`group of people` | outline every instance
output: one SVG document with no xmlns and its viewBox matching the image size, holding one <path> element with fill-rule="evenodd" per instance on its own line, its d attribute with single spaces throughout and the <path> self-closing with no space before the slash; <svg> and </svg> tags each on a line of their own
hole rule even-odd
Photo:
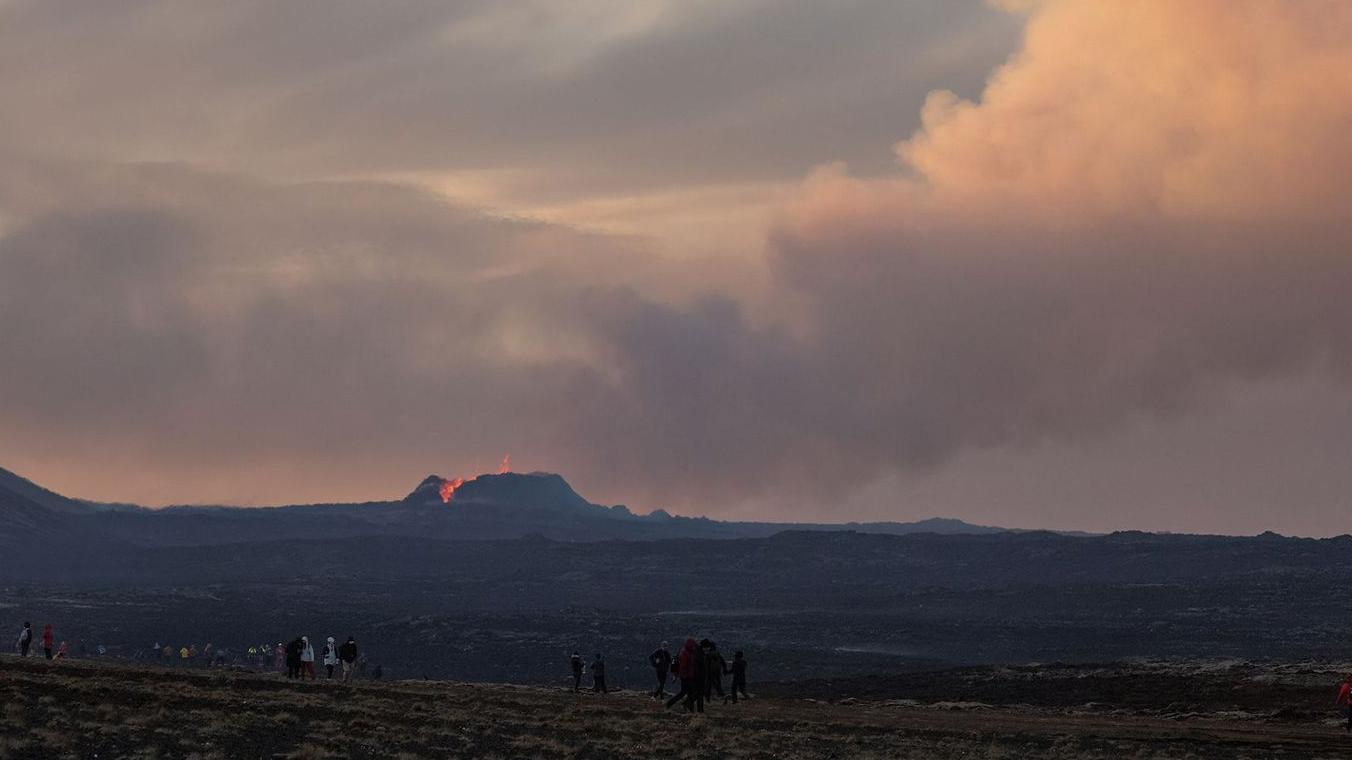
<svg viewBox="0 0 1352 760">
<path fill-rule="evenodd" d="M 322 650 L 319 660 L 325 669 L 327 679 L 334 679 L 335 669 L 341 667 L 341 681 L 346 682 L 351 680 L 359 655 L 358 649 L 355 639 L 351 635 L 342 645 L 336 645 L 334 637 L 329 636 Z M 279 655 L 283 657 L 289 679 L 305 679 L 314 680 L 316 676 L 315 666 L 316 654 L 307 636 L 299 636 L 283 647 L 279 646 Z"/>
<path fill-rule="evenodd" d="M 48 623 L 44 625 L 42 637 L 42 649 L 47 660 L 59 659 L 68 655 L 69 649 L 68 642 L 62 641 L 58 648 L 54 645 L 55 639 L 52 624 Z M 22 657 L 30 657 L 34 636 L 31 622 L 24 622 L 18 637 L 16 645 L 16 652 Z"/>
<path fill-rule="evenodd" d="M 680 650 L 673 657 L 666 641 L 647 658 L 655 672 L 657 685 L 651 696 L 655 699 L 667 699 L 666 690 L 669 678 L 679 683 L 679 689 L 665 704 L 669 708 L 680 702 L 688 712 L 704 712 L 705 703 L 716 693 L 725 703 L 736 703 L 739 695 L 744 698 L 749 697 L 746 689 L 747 677 L 747 662 L 743 651 L 737 649 L 730 664 L 719 651 L 716 643 L 707 638 L 698 642 L 689 637 Z M 592 691 L 607 694 L 605 659 L 597 652 L 590 668 L 593 682 Z M 580 691 L 585 668 L 583 659 L 575 650 L 570 657 L 574 692 Z M 731 688 L 726 694 L 723 688 L 723 678 L 726 674 L 731 676 Z"/>
</svg>

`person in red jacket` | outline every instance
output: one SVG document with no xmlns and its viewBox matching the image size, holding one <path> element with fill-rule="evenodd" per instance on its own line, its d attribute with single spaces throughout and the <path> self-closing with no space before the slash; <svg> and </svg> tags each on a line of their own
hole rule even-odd
<svg viewBox="0 0 1352 760">
<path fill-rule="evenodd" d="M 683 700 L 686 710 L 693 712 L 696 695 L 702 698 L 702 686 L 697 681 L 698 672 L 697 667 L 697 658 L 702 657 L 693 638 L 688 638 L 682 648 L 677 654 L 673 668 L 680 681 L 681 686 L 680 691 L 665 703 L 668 708 Z"/>
<path fill-rule="evenodd" d="M 1348 721 L 1344 731 L 1352 731 L 1352 676 L 1348 676 L 1340 686 L 1337 699 L 1337 703 L 1346 709 L 1348 716 Z"/>
<path fill-rule="evenodd" d="M 43 645 L 46 659 L 49 660 L 53 659 L 53 655 L 54 635 L 52 625 L 49 623 L 44 625 L 43 640 Z"/>
</svg>

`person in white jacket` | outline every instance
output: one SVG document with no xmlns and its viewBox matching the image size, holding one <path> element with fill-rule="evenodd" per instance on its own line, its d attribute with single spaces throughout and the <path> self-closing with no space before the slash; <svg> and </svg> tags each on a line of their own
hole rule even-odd
<svg viewBox="0 0 1352 760">
<path fill-rule="evenodd" d="M 334 637 L 328 637 L 322 653 L 322 660 L 326 670 L 326 678 L 331 680 L 334 676 L 334 670 L 339 661 L 337 649 Z"/>
<path fill-rule="evenodd" d="M 306 636 L 302 636 L 301 664 L 302 668 L 301 678 L 307 677 L 311 680 L 315 680 L 315 669 L 314 667 L 315 655 L 313 648 Z"/>
</svg>

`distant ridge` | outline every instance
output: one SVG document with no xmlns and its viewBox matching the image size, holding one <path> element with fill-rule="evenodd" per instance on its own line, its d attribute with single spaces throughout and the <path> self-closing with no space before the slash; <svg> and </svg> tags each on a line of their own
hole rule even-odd
<svg viewBox="0 0 1352 760">
<path fill-rule="evenodd" d="M 792 523 L 719 521 L 703 517 L 674 516 L 661 509 L 638 515 L 621 505 L 607 506 L 588 502 L 560 474 L 543 472 L 484 474 L 461 480 L 429 475 L 398 501 L 248 508 L 225 506 L 180 506 L 152 509 L 122 504 L 103 504 L 64 496 L 0 468 L 0 525 L 11 545 L 46 546 L 66 535 L 81 535 L 83 543 L 94 540 L 147 547 L 214 545 L 290 539 L 318 540 L 374 536 L 394 536 L 462 540 L 497 540 L 536 536 L 562 541 L 653 540 L 676 538 L 730 539 L 767 537 L 783 531 L 848 531 L 894 535 L 921 533 L 977 535 L 1008 532 L 1003 528 L 973 525 L 951 518 L 932 518 L 916 522 Z"/>
</svg>

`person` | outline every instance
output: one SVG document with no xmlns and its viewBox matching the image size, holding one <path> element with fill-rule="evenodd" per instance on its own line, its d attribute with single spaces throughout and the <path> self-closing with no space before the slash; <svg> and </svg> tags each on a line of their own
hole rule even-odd
<svg viewBox="0 0 1352 760">
<path fill-rule="evenodd" d="M 338 663 L 338 655 L 337 648 L 334 637 L 328 636 L 322 655 L 322 660 L 326 670 L 326 679 L 331 680 L 333 677 L 335 667 Z"/>
<path fill-rule="evenodd" d="M 378 681 L 382 679 L 383 673 L 383 668 L 381 664 L 378 663 L 373 666 L 372 671 L 372 680 Z"/>
<path fill-rule="evenodd" d="M 652 693 L 652 698 L 661 699 L 665 697 L 665 687 L 672 662 L 667 642 L 663 641 L 660 647 L 651 654 L 649 658 L 650 665 L 655 669 L 657 684 L 657 689 Z"/>
<path fill-rule="evenodd" d="M 734 654 L 734 660 L 726 671 L 732 675 L 732 681 L 730 691 L 724 698 L 725 705 L 730 700 L 735 704 L 738 700 L 739 690 L 743 698 L 749 698 L 746 689 L 746 669 L 747 665 L 743 651 L 737 650 Z"/>
<path fill-rule="evenodd" d="M 343 682 L 348 682 L 351 678 L 355 663 L 358 657 L 358 649 L 354 638 L 350 635 L 346 642 L 338 648 L 338 656 L 342 664 L 342 678 Z"/>
<path fill-rule="evenodd" d="M 275 648 L 274 653 L 274 667 L 279 671 L 286 667 L 288 659 L 288 652 L 287 648 L 283 643 L 279 642 Z"/>
<path fill-rule="evenodd" d="M 43 636 L 43 646 L 46 660 L 53 660 L 54 632 L 51 624 L 47 623 L 44 627 Z"/>
<path fill-rule="evenodd" d="M 60 645 L 54 659 L 68 659 L 69 655 L 69 646 L 68 642 L 63 640 Z"/>
<path fill-rule="evenodd" d="M 715 642 L 706 639 L 700 644 L 706 658 L 705 699 L 711 699 L 715 690 L 720 698 L 725 696 L 722 686 L 722 676 L 726 667 L 726 661 L 719 652 Z"/>
<path fill-rule="evenodd" d="M 314 681 L 315 675 L 315 671 L 314 667 L 315 655 L 313 648 L 309 641 L 307 636 L 302 636 L 301 640 L 303 644 L 300 655 L 301 669 L 301 678 L 307 678 Z"/>
<path fill-rule="evenodd" d="M 680 690 L 665 703 L 668 709 L 680 701 L 687 711 L 693 711 L 696 691 L 702 695 L 702 689 L 697 688 L 696 680 L 697 672 L 696 665 L 698 660 L 703 659 L 698 656 L 696 641 L 692 638 L 688 638 L 677 655 L 675 661 L 675 670 L 681 686 Z"/>
<path fill-rule="evenodd" d="M 570 658 L 570 663 L 574 680 L 574 692 L 579 692 L 584 668 L 582 659 L 579 653 L 574 651 Z"/>
<path fill-rule="evenodd" d="M 593 692 L 607 693 L 607 687 L 605 677 L 605 664 L 601 654 L 596 652 L 594 661 L 591 666 L 593 679 Z"/>
<path fill-rule="evenodd" d="M 1352 674 L 1344 680 L 1340 686 L 1337 699 L 1337 704 L 1341 705 L 1346 709 L 1348 718 L 1345 731 L 1352 732 Z"/>
<path fill-rule="evenodd" d="M 18 650 L 21 657 L 28 657 L 33 635 L 30 621 L 24 623 L 18 638 Z"/>
<path fill-rule="evenodd" d="M 299 678 L 301 674 L 301 655 L 304 647 L 304 643 L 301 637 L 298 637 L 287 644 L 285 653 L 286 657 L 287 677 L 291 679 Z"/>
</svg>

